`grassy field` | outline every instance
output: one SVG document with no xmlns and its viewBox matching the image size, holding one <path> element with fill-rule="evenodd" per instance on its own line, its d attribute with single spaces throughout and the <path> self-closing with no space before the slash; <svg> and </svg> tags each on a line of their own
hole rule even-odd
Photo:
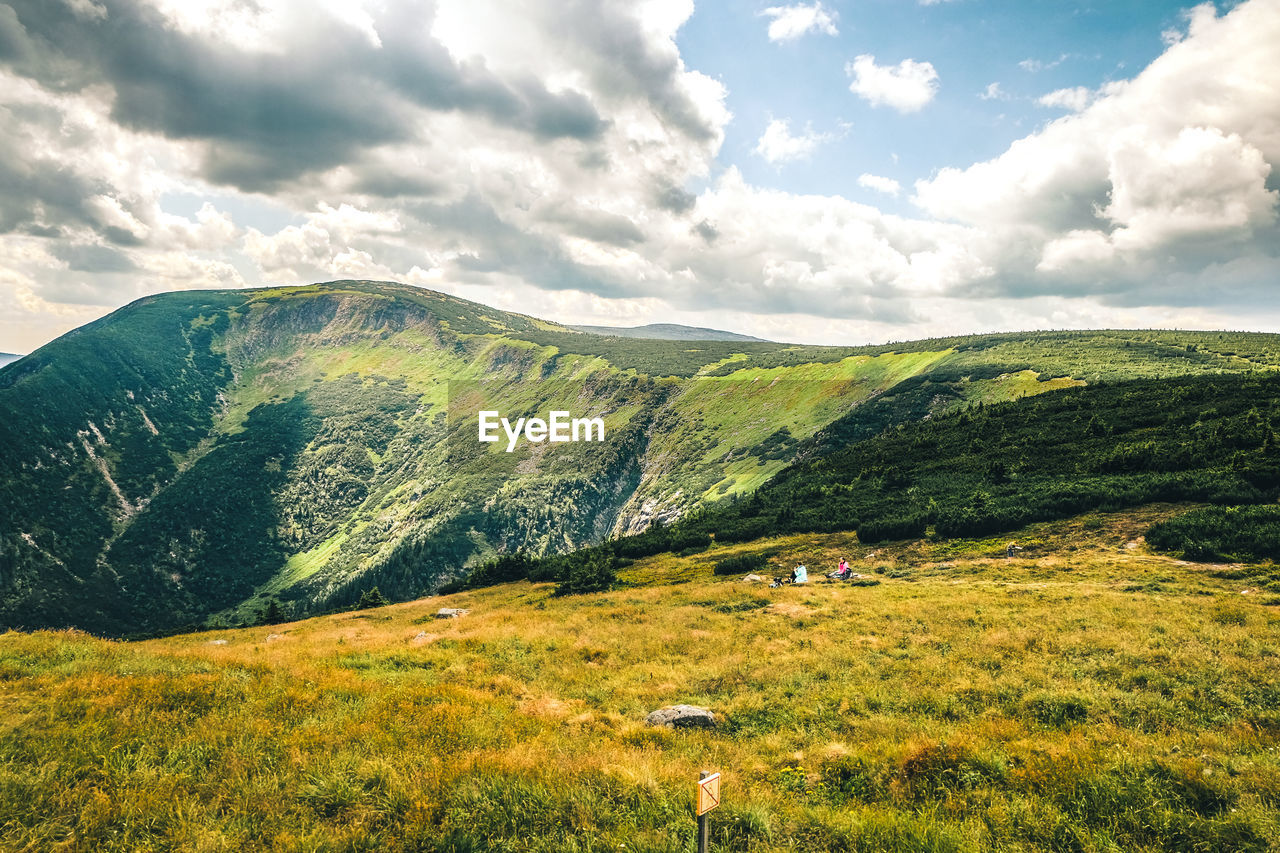
<svg viewBox="0 0 1280 853">
<path fill-rule="evenodd" d="M 851 534 L 798 536 L 639 561 L 622 571 L 622 588 L 606 594 L 555 598 L 550 585 L 516 584 L 294 623 L 125 644 L 72 633 L 0 634 L 0 847 L 6 850 L 692 851 L 694 782 L 700 769 L 722 771 L 724 805 L 712 814 L 713 850 L 1020 851 L 1266 851 L 1280 849 L 1280 683 L 1280 598 L 1248 589 L 1237 567 L 1194 564 L 1149 553 L 1140 535 L 1174 508 L 1154 508 L 1035 526 L 1008 538 L 859 545 Z M 764 550 L 780 572 L 799 559 L 821 576 L 843 555 L 868 579 L 863 586 L 826 582 L 776 589 L 710 574 L 717 559 Z M 714 733 L 646 728 L 646 712 L 679 701 L 710 707 L 723 719 Z M 461 620 L 434 620 L 440 606 L 470 608 Z M 1009 540 L 1024 549 L 1005 559 Z"/>
</svg>

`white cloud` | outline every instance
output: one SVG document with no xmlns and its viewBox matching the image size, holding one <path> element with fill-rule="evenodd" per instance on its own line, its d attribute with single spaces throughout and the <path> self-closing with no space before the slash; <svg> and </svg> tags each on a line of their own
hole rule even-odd
<svg viewBox="0 0 1280 853">
<path fill-rule="evenodd" d="M 865 173 L 860 175 L 857 181 L 860 186 L 890 195 L 897 196 L 901 190 L 901 186 L 899 182 L 893 179 L 886 177 Z"/>
<path fill-rule="evenodd" d="M 196 214 L 195 220 L 173 215 L 157 209 L 155 212 L 160 235 L 156 241 L 157 245 L 190 250 L 215 251 L 229 248 L 242 235 L 229 214 L 218 210 L 209 202 L 205 202 Z"/>
<path fill-rule="evenodd" d="M 918 217 L 895 216 L 837 195 L 803 195 L 753 186 L 718 156 L 730 116 L 723 84 L 685 65 L 675 35 L 693 11 L 689 0 L 504 3 L 500 0 L 439 0 L 433 22 L 392 14 L 406 7 L 391 0 L 297 16 L 308 4 L 208 0 L 202 5 L 166 0 L 175 18 L 162 37 L 191 32 L 248 63 L 279 61 L 291 71 L 291 93 L 323 92 L 314 106 L 325 130 L 319 141 L 343 140 L 297 172 L 293 153 L 312 138 L 293 134 L 272 149 L 289 155 L 255 161 L 251 117 L 245 127 L 216 126 L 217 137 L 119 122 L 117 85 L 105 77 L 80 91 L 45 87 L 0 58 L 0 185 L 17 187 L 0 195 L 0 350 L 26 348 L 137 296 L 163 289 L 313 281 L 349 275 L 403 280 L 551 318 L 711 321 L 768 337 L 850 343 L 970 329 L 1087 325 L 1226 324 L 1275 302 L 1280 131 L 1280 0 L 1249 0 L 1221 17 L 1205 6 L 1188 16 L 1185 36 L 1133 80 L 1109 84 L 991 160 L 939 173 L 914 185 Z M 404 37 L 456 74 L 472 100 L 459 105 L 379 99 L 397 84 L 377 62 Z M 851 89 L 871 102 L 907 112 L 924 107 L 938 91 L 938 72 L 926 61 L 879 66 L 869 54 L 850 63 Z M 772 119 L 754 149 L 774 164 L 809 155 L 836 136 Z M 351 112 L 330 111 L 333 81 L 360 80 Z M 160 201 L 205 196 L 217 202 L 178 217 Z M 879 192 L 901 192 L 893 179 L 864 173 L 858 185 Z M 282 213 L 259 221 L 244 212 L 249 197 Z M 341 46 L 312 62 L 317 31 Z M 377 125 L 383 103 L 394 104 L 395 126 Z M 1232 315 L 1225 299 L 1249 307 Z M 984 95 L 1007 96 L 995 83 Z M 238 188 L 261 171 L 263 182 Z"/>
<path fill-rule="evenodd" d="M 875 106 L 887 105 L 903 113 L 918 112 L 935 97 L 938 87 L 938 74 L 931 63 L 907 59 L 896 65 L 881 66 L 876 64 L 874 55 L 864 54 L 858 56 L 846 66 L 846 73 L 854 78 L 849 89 Z"/>
<path fill-rule="evenodd" d="M 775 119 L 770 121 L 757 143 L 754 151 L 772 165 L 808 157 L 817 147 L 833 138 L 829 133 L 815 133 L 808 125 L 800 135 L 791 135 L 789 121 Z"/>
<path fill-rule="evenodd" d="M 1062 88 L 1046 94 L 1037 99 L 1037 103 L 1042 106 L 1054 108 L 1061 108 L 1076 112 L 1083 110 L 1093 99 L 1093 91 L 1085 87 Z"/>
<path fill-rule="evenodd" d="M 820 1 L 811 5 L 801 4 L 766 8 L 761 14 L 772 19 L 768 27 L 768 36 L 771 41 L 780 42 L 795 40 L 809 33 L 818 33 L 834 36 L 838 35 L 837 22 L 838 16 L 836 12 L 824 8 Z"/>
<path fill-rule="evenodd" d="M 983 100 L 1007 100 L 1009 96 L 1001 87 L 1000 82 L 991 82 L 979 96 Z"/>
<path fill-rule="evenodd" d="M 1276 224 L 1278 191 L 1267 189 L 1266 181 L 1272 170 L 1259 150 L 1234 133 L 1227 135 L 1219 128 L 1184 127 L 1173 137 L 1154 141 L 1137 127 L 1117 137 L 1108 149 L 1110 203 L 1098 212 L 1116 226 L 1111 236 L 1117 247 L 1129 250 L 1151 250 L 1194 239 L 1202 241 L 1243 240 Z"/>
<path fill-rule="evenodd" d="M 1108 84 L 1083 108 L 1018 141 L 997 158 L 962 169 L 946 169 L 916 185 L 915 201 L 929 215 L 967 224 L 985 236 L 981 255 L 1001 272 L 983 292 L 1070 292 L 1079 287 L 1135 304 L 1208 298 L 1207 284 L 1230 263 L 1237 293 L 1265 294 L 1272 286 L 1279 235 L 1273 167 L 1280 158 L 1280 56 L 1273 48 L 1280 36 L 1280 5 L 1273 0 L 1254 0 L 1219 18 L 1208 4 L 1192 11 L 1187 34 L 1134 79 Z"/>
<path fill-rule="evenodd" d="M 1046 70 L 1050 70 L 1060 65 L 1070 57 L 1070 54 L 1063 53 L 1057 59 L 1049 61 L 1045 61 L 1032 58 L 1024 59 L 1018 63 L 1019 67 L 1026 71 L 1033 73 L 1037 73 Z"/>
</svg>

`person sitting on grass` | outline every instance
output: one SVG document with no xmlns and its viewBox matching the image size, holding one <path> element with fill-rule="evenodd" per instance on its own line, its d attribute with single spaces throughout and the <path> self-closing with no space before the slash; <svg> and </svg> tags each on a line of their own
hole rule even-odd
<svg viewBox="0 0 1280 853">
<path fill-rule="evenodd" d="M 791 578 L 793 584 L 807 583 L 807 568 L 802 564 L 798 564 L 792 573 Z"/>
<path fill-rule="evenodd" d="M 846 559 L 842 558 L 837 569 L 827 576 L 839 580 L 847 580 L 852 573 Z"/>
</svg>

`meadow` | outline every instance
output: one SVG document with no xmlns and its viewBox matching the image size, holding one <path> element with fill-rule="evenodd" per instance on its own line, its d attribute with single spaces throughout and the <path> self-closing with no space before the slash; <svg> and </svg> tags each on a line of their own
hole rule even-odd
<svg viewBox="0 0 1280 853">
<path fill-rule="evenodd" d="M 121 643 L 70 631 L 0 634 L 0 849 L 29 851 L 256 850 L 289 851 L 692 851 L 692 801 L 698 770 L 722 771 L 724 804 L 712 814 L 712 850 L 1023 851 L 1271 851 L 1280 837 L 1280 683 L 1280 598 L 1250 582 L 1252 567 L 1194 563 L 1151 552 L 1141 538 L 1152 524 L 1187 508 L 1163 505 L 1033 525 L 1007 537 L 860 544 L 852 533 L 806 534 L 642 559 L 620 570 L 618 587 L 608 593 L 556 597 L 553 584 L 515 583 L 293 623 Z M 818 577 L 846 556 L 865 580 L 773 589 L 712 573 L 717 560 L 762 553 L 776 573 L 803 559 Z M 647 711 L 680 702 L 707 706 L 722 719 L 715 731 L 656 730 L 643 724 Z M 445 606 L 471 610 L 461 619 L 433 618 Z"/>
</svg>

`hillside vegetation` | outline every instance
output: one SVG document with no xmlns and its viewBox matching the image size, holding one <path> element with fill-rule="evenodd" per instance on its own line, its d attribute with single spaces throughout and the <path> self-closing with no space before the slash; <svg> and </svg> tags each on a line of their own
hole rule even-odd
<svg viewBox="0 0 1280 853">
<path fill-rule="evenodd" d="M 1280 373 L 1128 381 L 1073 389 L 1017 402 L 984 405 L 899 425 L 869 438 L 788 467 L 750 496 L 707 508 L 669 527 L 658 527 L 584 551 L 530 562 L 523 573 L 535 579 L 560 578 L 600 552 L 613 561 L 667 551 L 676 552 L 794 532 L 856 531 L 862 543 L 918 537 L 928 532 L 941 538 L 990 534 L 1095 509 L 1112 510 L 1163 501 L 1193 501 L 1227 505 L 1273 503 L 1280 495 Z M 1280 558 L 1274 506 L 1196 515 L 1156 530 L 1161 548 L 1180 549 L 1191 558 Z M 1216 518 L 1215 532 L 1190 528 Z M 485 572 L 476 572 L 472 584 L 485 582 Z M 839 421 L 827 431 L 848 431 Z"/>
<path fill-rule="evenodd" d="M 775 851 L 1275 851 L 1280 833 L 1280 691 L 1273 676 L 1280 649 L 1280 596 L 1256 592 L 1240 574 L 1263 565 L 1202 567 L 1147 551 L 1139 542 L 1144 530 L 1188 508 L 1158 505 L 1114 514 L 1089 514 L 1016 531 L 1021 553 L 1005 560 L 1006 537 L 927 539 L 869 546 L 844 533 L 787 536 L 680 557 L 650 556 L 620 570 L 621 588 L 599 595 L 557 597 L 549 584 L 515 584 L 285 625 L 209 632 L 136 643 L 111 642 L 72 632 L 0 635 L 0 848 L 13 850 L 390 851 L 693 851 L 693 785 L 700 769 L 723 773 L 723 805 L 711 815 L 712 851 Z M 877 584 L 766 588 L 712 572 L 721 560 L 758 555 L 778 570 L 801 559 L 822 575 L 843 555 Z M 715 732 L 675 731 L 644 726 L 647 711 L 681 701 L 710 707 L 722 720 Z M 462 619 L 432 619 L 439 606 L 469 608 Z"/>
<path fill-rule="evenodd" d="M 374 588 L 398 601 L 426 594 L 501 553 L 553 555 L 687 519 L 715 506 L 761 506 L 775 527 L 743 521 L 739 536 L 804 529 L 769 498 L 789 488 L 822 490 L 824 514 L 862 522 L 927 512 L 930 495 L 886 483 L 866 490 L 881 474 L 858 472 L 857 498 L 836 496 L 856 476 L 846 448 L 899 426 L 965 409 L 1103 381 L 1250 374 L 1280 366 L 1277 336 L 1220 333 L 1108 332 L 1004 334 L 855 348 L 809 347 L 754 341 L 667 341 L 597 336 L 409 286 L 367 282 L 336 282 L 305 287 L 164 294 L 140 300 L 0 370 L 0 619 L 0 625 L 30 628 L 75 626 L 117 636 L 198 624 L 249 624 L 269 614 L 300 616 L 352 605 Z M 514 453 L 475 441 L 475 414 L 483 404 L 515 419 L 561 408 L 605 419 L 604 444 L 521 444 Z M 793 463 L 813 486 L 764 485 Z M 1214 497 L 1155 489 L 1142 500 Z M 811 466 L 830 456 L 840 468 L 831 478 Z M 965 501 L 983 486 L 967 474 Z M 997 506 L 1017 496 L 988 489 Z"/>
</svg>

